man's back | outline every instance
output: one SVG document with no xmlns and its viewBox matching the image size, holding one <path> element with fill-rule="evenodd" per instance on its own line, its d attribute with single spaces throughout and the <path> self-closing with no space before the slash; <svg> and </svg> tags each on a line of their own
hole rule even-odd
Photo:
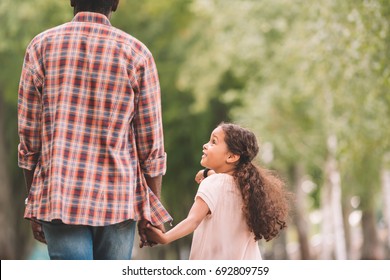
<svg viewBox="0 0 390 280">
<path fill-rule="evenodd" d="M 138 218 L 148 212 L 153 212 L 145 204 L 145 197 L 151 195 L 142 180 L 141 168 L 148 169 L 151 174 L 163 174 L 165 170 L 165 156 L 161 121 L 160 96 L 157 72 L 151 53 L 142 43 L 129 35 L 111 26 L 109 20 L 99 13 L 79 12 L 73 21 L 47 31 L 34 38 L 28 49 L 21 81 L 19 109 L 21 113 L 20 130 L 29 137 L 24 142 L 22 135 L 20 149 L 23 155 L 39 155 L 39 159 L 36 163 L 38 171 L 29 195 L 29 204 L 26 209 L 26 217 L 47 220 L 59 219 L 68 224 L 105 225 Z M 21 166 L 28 167 L 33 164 L 33 160 L 20 159 Z M 143 165 L 150 161 L 154 163 L 153 170 Z M 38 90 L 31 96 L 33 86 Z"/>
<path fill-rule="evenodd" d="M 145 233 L 146 227 L 149 223 L 162 229 L 164 223 L 172 219 L 160 202 L 161 181 L 166 169 L 166 155 L 164 150 L 159 79 L 152 55 L 144 45 L 129 35 L 111 26 L 109 19 L 118 6 L 120 0 L 69 0 L 74 13 L 73 21 L 47 31 L 35 37 L 27 48 L 20 81 L 18 96 L 18 129 L 20 142 L 18 146 L 18 165 L 23 169 L 28 196 L 24 218 L 30 219 L 34 238 L 48 245 L 50 259 L 131 259 L 136 226 L 140 237 L 140 245 L 148 244 Z"/>
</svg>

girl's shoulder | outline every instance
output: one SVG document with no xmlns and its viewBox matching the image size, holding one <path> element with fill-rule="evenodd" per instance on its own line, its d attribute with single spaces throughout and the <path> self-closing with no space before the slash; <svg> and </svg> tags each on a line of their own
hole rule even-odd
<svg viewBox="0 0 390 280">
<path fill-rule="evenodd" d="M 230 184 L 234 184 L 234 180 L 233 176 L 230 175 L 225 173 L 218 173 L 208 176 L 207 178 L 203 179 L 200 185 L 200 187 L 203 186 L 214 186 L 214 187 L 222 185 Z"/>
<path fill-rule="evenodd" d="M 231 175 L 219 173 L 220 174 L 215 174 L 211 175 L 203 180 L 200 184 L 197 192 L 196 197 L 201 197 L 205 201 L 209 208 L 212 213 L 214 212 L 219 201 L 224 198 L 225 195 L 234 189 L 234 180 Z"/>
</svg>

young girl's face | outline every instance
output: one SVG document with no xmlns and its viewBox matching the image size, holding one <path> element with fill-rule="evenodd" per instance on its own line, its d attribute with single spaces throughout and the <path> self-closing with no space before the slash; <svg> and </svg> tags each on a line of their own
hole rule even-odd
<svg viewBox="0 0 390 280">
<path fill-rule="evenodd" d="M 228 161 L 229 156 L 231 155 L 224 140 L 225 138 L 225 133 L 221 127 L 217 127 L 212 133 L 209 142 L 203 145 L 203 153 L 201 161 L 201 165 L 208 168 L 213 169 L 217 173 L 226 173 L 230 172 L 231 167 Z"/>
</svg>

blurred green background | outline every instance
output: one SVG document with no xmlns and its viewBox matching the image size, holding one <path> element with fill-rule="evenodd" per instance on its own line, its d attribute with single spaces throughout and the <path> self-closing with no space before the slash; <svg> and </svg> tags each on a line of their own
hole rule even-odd
<svg viewBox="0 0 390 280">
<path fill-rule="evenodd" d="M 220 121 L 232 121 L 255 130 L 261 144 L 261 153 L 258 158 L 259 163 L 281 174 L 296 197 L 288 230 L 271 242 L 260 241 L 263 259 L 390 259 L 390 38 L 390 2 L 385 0 L 320 0 L 316 1 L 284 0 L 122 0 L 111 21 L 113 25 L 131 34 L 146 44 L 155 57 L 161 80 L 166 150 L 168 154 L 168 169 L 163 181 L 163 202 L 174 218 L 174 225 L 187 216 L 197 189 L 193 176 L 201 168 L 199 164 L 203 144 L 208 141 L 210 132 Z M 33 240 L 28 222 L 23 219 L 25 191 L 23 175 L 17 164 L 17 91 L 25 48 L 31 39 L 41 31 L 72 19 L 73 13 L 68 0 L 0 0 L 0 259 L 47 259 L 46 247 Z M 144 249 L 134 248 L 134 259 L 187 259 L 191 242 L 191 235 L 168 245 Z"/>
</svg>

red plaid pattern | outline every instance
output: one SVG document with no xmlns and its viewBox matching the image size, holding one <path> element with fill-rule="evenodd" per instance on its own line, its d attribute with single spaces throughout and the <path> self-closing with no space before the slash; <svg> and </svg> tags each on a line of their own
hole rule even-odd
<svg viewBox="0 0 390 280">
<path fill-rule="evenodd" d="M 20 168 L 32 170 L 35 166 L 35 173 L 24 217 L 48 221 L 59 218 L 65 223 L 98 226 L 113 224 L 129 219 L 147 219 L 155 225 L 170 221 L 171 217 L 147 185 L 143 174 L 151 177 L 166 174 L 166 155 L 164 150 L 159 79 L 154 60 L 150 52 L 142 43 L 131 36 L 111 26 L 107 17 L 97 13 L 81 12 L 74 17 L 73 21 L 43 32 L 34 38 L 27 48 L 19 88 L 18 117 L 20 143 L 18 149 L 18 161 Z"/>
</svg>

